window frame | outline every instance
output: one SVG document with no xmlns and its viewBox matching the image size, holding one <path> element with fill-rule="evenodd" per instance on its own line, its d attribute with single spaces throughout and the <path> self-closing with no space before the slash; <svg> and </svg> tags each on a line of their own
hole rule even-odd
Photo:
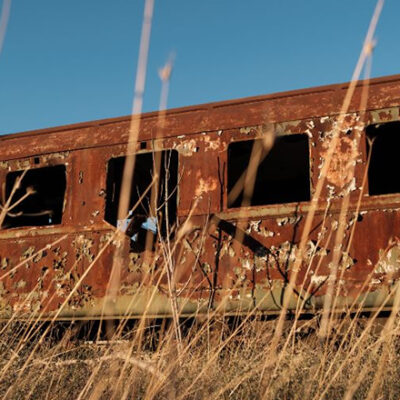
<svg viewBox="0 0 400 400">
<path fill-rule="evenodd" d="M 376 193 L 370 194 L 370 172 L 372 157 L 372 152 L 370 162 L 368 165 L 368 169 L 366 172 L 367 176 L 366 183 L 364 191 L 364 196 L 373 199 L 378 199 L 376 198 L 382 199 L 386 198 L 390 200 L 398 198 L 400 201 L 400 190 L 395 192 L 381 193 Z M 370 156 L 370 151 L 374 148 L 370 146 L 369 139 L 368 129 L 370 129 L 377 126 L 391 124 L 398 124 L 400 129 L 400 120 L 389 120 L 391 121 L 374 122 L 369 124 L 365 126 L 364 131 L 364 135 L 365 139 L 364 141 L 365 157 L 366 163 L 365 165 L 367 169 L 367 163 Z M 376 138 L 379 134 L 375 136 Z"/>
<path fill-rule="evenodd" d="M 307 206 L 311 204 L 313 194 L 312 177 L 312 150 L 311 139 L 309 135 L 303 131 L 290 133 L 286 132 L 275 133 L 275 139 L 290 136 L 300 135 L 305 137 L 307 141 L 307 157 L 309 189 L 309 198 L 308 200 L 273 203 L 266 204 L 252 205 L 245 207 L 240 206 L 236 207 L 232 207 L 228 206 L 228 197 L 229 193 L 228 188 L 228 170 L 229 166 L 228 157 L 229 146 L 234 143 L 237 143 L 251 141 L 262 140 L 263 136 L 255 136 L 251 137 L 247 136 L 235 138 L 229 143 L 226 149 L 226 166 L 224 192 L 224 214 L 235 214 L 244 209 L 251 211 L 253 210 L 257 215 L 262 214 L 262 210 L 265 210 L 265 214 L 287 215 L 297 211 L 301 208 L 308 208 Z M 284 208 L 286 212 L 278 211 L 278 207 L 280 209 Z"/>
<path fill-rule="evenodd" d="M 176 153 L 176 194 L 173 196 L 176 197 L 176 206 L 175 214 L 176 218 L 179 218 L 179 211 L 178 213 L 180 198 L 180 181 L 179 177 L 180 167 L 180 154 L 178 150 L 174 148 L 170 147 L 166 148 L 157 148 L 155 149 L 147 147 L 139 150 L 131 154 L 127 154 L 123 152 L 118 155 L 113 155 L 105 159 L 105 178 L 104 184 L 105 190 L 104 203 L 103 218 L 103 222 L 108 225 L 113 227 L 115 229 L 117 225 L 118 217 L 118 211 L 117 211 L 115 224 L 106 219 L 107 211 L 108 185 L 109 163 L 113 160 L 133 156 L 137 157 L 143 155 L 153 154 L 159 152 L 161 153 L 174 152 Z M 136 160 L 135 162 L 135 168 L 136 166 Z M 133 176 L 132 181 L 133 183 Z"/>
<path fill-rule="evenodd" d="M 44 233 L 50 229 L 53 230 L 61 230 L 65 223 L 65 219 L 66 205 L 69 183 L 68 177 L 69 173 L 68 162 L 64 162 L 62 163 L 51 163 L 47 164 L 43 163 L 32 163 L 32 167 L 26 168 L 18 168 L 19 165 L 17 163 L 17 168 L 11 168 L 3 173 L 4 192 L 6 195 L 7 189 L 7 176 L 12 173 L 16 173 L 26 171 L 31 171 L 48 168 L 58 167 L 62 166 L 64 170 L 65 176 L 65 187 L 63 195 L 61 211 L 61 219 L 59 223 L 54 223 L 42 225 L 28 225 L 7 227 L 1 226 L 0 229 L 1 234 L 0 239 L 3 235 L 7 236 L 7 232 L 24 231 L 30 232 L 31 231 L 43 231 Z M 22 165 L 24 160 L 19 160 Z"/>
</svg>

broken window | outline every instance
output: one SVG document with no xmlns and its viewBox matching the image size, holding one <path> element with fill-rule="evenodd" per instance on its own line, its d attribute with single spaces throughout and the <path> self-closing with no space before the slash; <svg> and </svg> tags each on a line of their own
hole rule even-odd
<svg viewBox="0 0 400 400">
<path fill-rule="evenodd" d="M 9 210 L 4 220 L 3 227 L 8 228 L 30 226 L 42 226 L 58 224 L 62 223 L 62 217 L 66 184 L 66 169 L 64 165 L 53 166 L 27 170 L 16 171 L 8 173 L 6 177 L 5 196 L 5 200 L 12 196 Z M 13 190 L 18 180 L 22 175 L 22 179 L 19 186 L 12 195 Z"/>
<path fill-rule="evenodd" d="M 177 204 L 178 160 L 178 153 L 174 149 L 160 152 L 137 154 L 129 202 L 130 213 L 126 219 L 118 221 L 118 211 L 122 180 L 125 161 L 125 157 L 112 158 L 108 163 L 105 220 L 115 226 L 120 228 L 130 236 L 138 251 L 144 249 L 145 238 L 148 231 L 152 232 L 155 237 L 159 229 L 161 236 L 165 236 L 167 232 L 167 224 L 171 227 L 176 220 Z M 155 202 L 157 207 L 156 214 L 151 211 L 151 189 L 148 190 L 153 181 L 154 171 L 154 163 L 158 157 L 160 161 L 158 185 L 158 198 Z M 132 209 L 137 204 L 136 208 Z"/>
<path fill-rule="evenodd" d="M 310 200 L 309 144 L 307 135 L 303 134 L 296 134 L 277 137 L 270 151 L 264 150 L 256 174 L 254 190 L 249 204 L 253 206 L 294 202 L 306 201 Z M 230 193 L 240 179 L 244 177 L 248 167 L 253 146 L 254 145 L 262 146 L 262 139 L 243 141 L 231 143 L 228 148 L 228 193 Z M 243 189 L 239 195 L 231 199 L 228 207 L 232 208 L 241 206 L 243 198 Z"/>
<path fill-rule="evenodd" d="M 390 122 L 388 123 L 371 125 L 366 128 L 366 133 L 369 140 L 367 140 L 367 150 L 371 157 L 368 172 L 369 195 L 376 195 L 396 193 L 400 193 L 400 180 L 395 178 L 400 166 L 399 156 L 398 152 L 400 147 L 400 122 Z"/>
</svg>

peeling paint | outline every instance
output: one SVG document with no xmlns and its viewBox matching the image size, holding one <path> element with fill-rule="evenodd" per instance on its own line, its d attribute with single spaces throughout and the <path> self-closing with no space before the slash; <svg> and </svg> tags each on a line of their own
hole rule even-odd
<svg viewBox="0 0 400 400">
<path fill-rule="evenodd" d="M 197 143 L 194 139 L 190 139 L 192 140 L 189 140 L 177 143 L 174 143 L 173 148 L 177 150 L 181 155 L 185 157 L 189 157 L 193 155 L 193 153 L 197 153 L 199 150 L 199 148 Z"/>
<path fill-rule="evenodd" d="M 283 226 L 288 224 L 292 225 L 296 224 L 301 220 L 302 216 L 293 216 L 289 217 L 277 218 L 276 221 L 278 225 L 279 226 Z"/>
<path fill-rule="evenodd" d="M 314 191 L 339 119 L 340 105 L 336 97 L 317 91 L 304 95 L 300 93 L 237 104 L 230 110 L 230 104 L 177 114 L 167 112 L 165 128 L 159 129 L 154 116 L 142 120 L 137 152 L 148 152 L 153 144 L 156 149 L 176 149 L 179 153 L 179 197 L 175 236 L 190 214 L 190 229 L 185 230 L 179 244 L 172 237 L 174 276 L 179 294 L 178 303 L 184 315 L 205 312 L 226 300 L 225 312 L 245 312 L 256 307 L 259 312 L 279 312 L 281 297 L 289 295 L 289 309 L 297 306 L 299 297 L 303 296 L 309 311 L 322 306 L 330 275 L 337 270 L 340 274 L 331 282 L 339 293 L 338 304 L 343 307 L 357 301 L 358 291 L 363 290 L 361 297 L 366 299 L 365 307 L 379 306 L 400 277 L 400 251 L 395 236 L 400 228 L 400 213 L 397 194 L 362 197 L 359 211 L 357 202 L 366 161 L 363 124 L 357 111 L 345 116 L 324 188 L 311 225 L 309 239 L 300 254 L 299 245 L 311 203 L 267 205 L 234 210 L 226 208 L 227 144 L 236 141 L 276 135 L 308 134 L 309 144 L 311 189 Z M 7 172 L 33 167 L 35 163 L 41 167 L 67 161 L 68 187 L 62 225 L 49 227 L 24 227 L 0 232 L 0 268 L 5 278 L 0 281 L 0 316 L 5 318 L 15 311 L 21 316 L 47 309 L 46 318 L 50 318 L 70 294 L 77 282 L 81 283 L 59 315 L 63 318 L 97 318 L 104 310 L 105 294 L 116 252 L 121 255 L 120 284 L 110 318 L 129 313 L 140 317 L 149 297 L 153 298 L 148 310 L 152 316 L 171 316 L 171 305 L 160 242 L 155 240 L 154 251 L 134 251 L 130 238 L 118 233 L 90 271 L 86 270 L 100 250 L 115 234 L 115 229 L 103 221 L 106 198 L 106 165 L 110 157 L 125 155 L 129 121 L 90 126 L 90 136 L 82 130 L 73 135 L 52 133 L 52 141 L 41 139 L 40 154 L 35 155 L 39 136 L 29 134 L 7 138 L 14 144 L 5 147 L 0 167 L 3 182 Z M 365 116 L 367 123 L 382 123 L 399 120 L 398 96 L 388 97 L 396 85 L 381 82 L 370 86 L 371 94 Z M 345 240 L 336 250 L 341 254 L 339 266 L 332 263 L 342 197 L 349 195 L 349 213 L 345 217 Z M 293 293 L 288 293 L 288 285 L 295 263 L 298 267 Z M 36 251 L 65 234 L 67 239 L 44 251 Z M 157 130 L 161 135 L 152 143 L 152 135 Z M 9 273 L 18 263 L 23 263 L 21 268 Z M 350 109 L 354 111 L 358 106 L 354 100 Z M 73 206 L 71 199 L 83 207 Z M 352 234 L 352 243 L 346 244 Z"/>
<path fill-rule="evenodd" d="M 195 196 L 197 197 L 201 196 L 206 193 L 211 192 L 217 188 L 218 182 L 216 178 L 212 177 L 205 178 L 201 178 L 199 173 L 197 173 L 197 178 L 198 183 L 195 192 Z"/>
<path fill-rule="evenodd" d="M 204 137 L 205 151 L 216 150 L 220 148 L 221 146 L 221 142 L 219 138 L 213 140 L 210 136 L 206 136 Z"/>
</svg>

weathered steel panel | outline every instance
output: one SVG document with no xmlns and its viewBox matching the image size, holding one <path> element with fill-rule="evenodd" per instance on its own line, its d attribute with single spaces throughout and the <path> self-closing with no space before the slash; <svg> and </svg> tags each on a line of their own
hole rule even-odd
<svg viewBox="0 0 400 400">
<path fill-rule="evenodd" d="M 172 226 L 174 236 L 166 249 L 166 241 L 157 242 L 154 250 L 134 251 L 129 238 L 105 221 L 107 165 L 109 159 L 125 155 L 130 123 L 127 119 L 108 120 L 56 129 L 8 136 L 0 139 L 0 181 L 4 183 L 8 172 L 61 164 L 66 165 L 67 181 L 62 225 L 0 229 L 0 317 L 37 318 L 89 318 L 171 314 L 171 289 L 168 283 L 167 265 L 171 267 L 173 286 L 183 315 L 220 308 L 226 312 L 244 312 L 254 309 L 264 312 L 279 312 L 292 275 L 297 276 L 289 307 L 313 311 L 322 305 L 335 267 L 334 289 L 337 296 L 337 308 L 363 301 L 366 309 L 390 304 L 394 284 L 400 276 L 400 194 L 368 196 L 368 179 L 361 193 L 367 164 L 366 125 L 400 120 L 400 76 L 372 80 L 364 123 L 357 109 L 360 103 L 361 83 L 357 88 L 349 111 L 340 127 L 338 139 L 315 212 L 298 271 L 293 271 L 307 215 L 312 207 L 311 201 L 238 208 L 227 208 L 228 147 L 231 142 L 261 138 L 272 132 L 276 135 L 306 134 L 309 139 L 310 188 L 313 195 L 330 149 L 330 139 L 337 132 L 340 108 L 347 85 L 339 85 L 168 111 L 162 125 L 156 113 L 143 115 L 136 153 L 174 148 L 179 153 L 177 226 Z M 348 208 L 343 221 L 343 239 L 335 243 L 341 225 L 340 212 L 348 198 Z M 117 289 L 108 287 L 113 268 L 118 272 Z M 338 264 L 334 265 L 335 250 L 340 252 Z M 122 261 L 116 269 L 116 259 Z"/>
</svg>

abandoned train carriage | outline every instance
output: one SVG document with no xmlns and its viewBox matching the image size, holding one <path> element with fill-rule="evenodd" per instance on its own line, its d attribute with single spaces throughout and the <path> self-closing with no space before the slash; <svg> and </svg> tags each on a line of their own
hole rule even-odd
<svg viewBox="0 0 400 400">
<path fill-rule="evenodd" d="M 3 319 L 11 316 L 60 319 L 112 317 L 172 314 L 164 260 L 159 247 L 169 228 L 174 232 L 190 217 L 190 223 L 183 236 L 176 234 L 173 240 L 173 278 L 178 307 L 183 316 L 220 307 L 226 313 L 245 312 L 252 309 L 267 313 L 279 312 L 289 280 L 304 224 L 338 118 L 348 83 L 171 110 L 160 120 L 158 113 L 142 114 L 130 204 L 136 203 L 152 180 L 153 152 L 161 154 L 160 195 L 168 189 L 168 201 L 159 202 L 161 208 L 168 206 L 169 219 L 157 222 L 147 214 L 149 200 L 146 196 L 127 221 L 118 221 L 118 203 L 131 117 L 111 119 L 0 137 L 0 179 L 2 183 L 2 227 L 0 232 L 0 314 Z M 339 295 L 337 306 L 342 307 L 358 301 L 367 309 L 391 305 L 393 284 L 400 275 L 400 244 L 397 238 L 400 227 L 400 191 L 398 147 L 400 143 L 400 75 L 371 80 L 365 116 L 359 110 L 364 82 L 357 84 L 325 181 L 288 308 L 295 307 L 300 296 L 306 309 L 320 308 L 326 294 L 339 215 L 344 196 L 349 195 L 350 200 L 336 286 Z M 231 196 L 249 164 L 253 147 L 273 131 L 274 146 L 260 158 L 251 199 L 246 202 L 240 188 L 236 196 Z M 114 258 L 118 250 L 123 261 L 112 307 L 104 307 Z M 143 247 L 143 231 L 152 231 L 156 239 L 150 250 Z M 117 225 L 127 233 L 110 241 Z M 126 226 L 139 221 L 129 235 Z"/>
</svg>

